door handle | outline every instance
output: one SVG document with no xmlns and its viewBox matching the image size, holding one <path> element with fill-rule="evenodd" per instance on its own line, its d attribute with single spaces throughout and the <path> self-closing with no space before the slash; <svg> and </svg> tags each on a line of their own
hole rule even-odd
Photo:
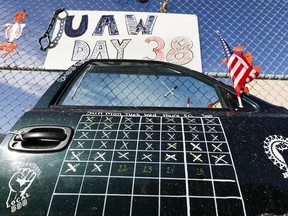
<svg viewBox="0 0 288 216">
<path fill-rule="evenodd" d="M 65 133 L 61 132 L 44 132 L 38 131 L 40 132 L 28 132 L 22 135 L 18 135 L 15 137 L 15 141 L 20 141 L 37 140 L 49 140 L 53 141 L 53 140 L 57 141 L 62 141 L 66 139 L 67 135 Z"/>
<path fill-rule="evenodd" d="M 11 150 L 31 152 L 45 152 L 58 151 L 64 149 L 68 145 L 72 135 L 72 129 L 68 127 L 54 126 L 38 126 L 36 127 L 28 127 L 24 128 L 14 133 L 14 135 L 9 143 L 9 147 Z"/>
</svg>

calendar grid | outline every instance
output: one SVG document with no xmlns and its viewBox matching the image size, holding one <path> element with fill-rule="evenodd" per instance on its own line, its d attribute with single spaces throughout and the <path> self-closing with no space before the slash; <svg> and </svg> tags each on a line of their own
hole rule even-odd
<svg viewBox="0 0 288 216">
<path fill-rule="evenodd" d="M 235 212 L 241 212 L 246 215 L 245 208 L 231 152 L 219 117 L 149 116 L 128 116 L 123 114 L 115 116 L 105 115 L 83 115 L 79 121 L 72 141 L 65 156 L 49 206 L 48 215 L 55 211 L 57 200 L 64 198 L 69 201 L 74 210 L 74 215 L 80 215 L 82 211 L 90 211 L 98 215 L 110 215 L 114 212 L 123 215 L 136 215 L 140 213 L 146 215 L 162 215 L 168 213 L 176 213 L 184 215 L 193 215 L 203 212 L 212 215 L 220 215 L 227 210 L 227 206 L 231 206 Z"/>
</svg>

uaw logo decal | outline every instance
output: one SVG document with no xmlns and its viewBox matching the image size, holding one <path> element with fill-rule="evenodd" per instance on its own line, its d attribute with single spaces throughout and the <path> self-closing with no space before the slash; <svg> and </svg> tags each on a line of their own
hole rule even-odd
<svg viewBox="0 0 288 216">
<path fill-rule="evenodd" d="M 288 178 L 288 167 L 285 160 L 282 155 L 283 151 L 288 149 L 288 139 L 281 136 L 274 135 L 266 138 L 264 142 L 264 146 L 265 152 L 270 160 L 272 161 L 274 165 L 278 166 L 281 169 L 279 170 L 283 170 L 285 172 L 283 174 L 284 178 Z"/>
<path fill-rule="evenodd" d="M 36 177 L 37 178 L 40 176 L 41 172 L 40 168 L 35 164 L 33 163 L 27 163 L 19 167 L 18 167 L 16 171 L 12 176 L 9 181 L 8 185 L 10 190 L 6 202 L 6 207 L 11 209 L 11 213 L 13 213 L 28 205 L 28 201 L 30 196 L 29 189 Z"/>
</svg>

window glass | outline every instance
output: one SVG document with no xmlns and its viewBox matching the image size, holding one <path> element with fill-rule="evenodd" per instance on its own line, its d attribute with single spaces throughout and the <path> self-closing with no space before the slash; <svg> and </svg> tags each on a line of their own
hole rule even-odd
<svg viewBox="0 0 288 216">
<path fill-rule="evenodd" d="M 69 87 L 59 103 L 61 105 L 84 106 L 118 106 L 163 107 L 172 107 L 221 108 L 217 94 L 213 87 L 191 76 L 183 75 L 179 73 L 171 71 L 161 74 L 153 74 L 153 72 L 138 72 L 142 70 L 134 68 L 133 70 L 126 67 L 124 71 L 123 68 L 111 67 L 108 72 L 107 67 L 101 68 L 88 67 Z"/>
</svg>

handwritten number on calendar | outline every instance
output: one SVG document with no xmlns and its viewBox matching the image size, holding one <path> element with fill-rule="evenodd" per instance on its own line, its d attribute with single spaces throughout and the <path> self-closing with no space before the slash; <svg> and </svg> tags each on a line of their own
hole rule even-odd
<svg viewBox="0 0 288 216">
<path fill-rule="evenodd" d="M 152 166 L 144 166 L 143 171 L 143 173 L 151 173 L 153 170 Z"/>
<path fill-rule="evenodd" d="M 118 172 L 124 173 L 122 172 L 127 172 L 128 170 L 127 166 L 125 165 L 120 164 L 118 167 Z"/>
<path fill-rule="evenodd" d="M 173 166 L 168 166 L 166 169 L 166 173 L 169 174 L 174 174 L 175 168 L 174 164 Z"/>
<path fill-rule="evenodd" d="M 203 176 L 205 173 L 203 168 L 196 168 L 196 175 L 199 176 Z"/>
</svg>

